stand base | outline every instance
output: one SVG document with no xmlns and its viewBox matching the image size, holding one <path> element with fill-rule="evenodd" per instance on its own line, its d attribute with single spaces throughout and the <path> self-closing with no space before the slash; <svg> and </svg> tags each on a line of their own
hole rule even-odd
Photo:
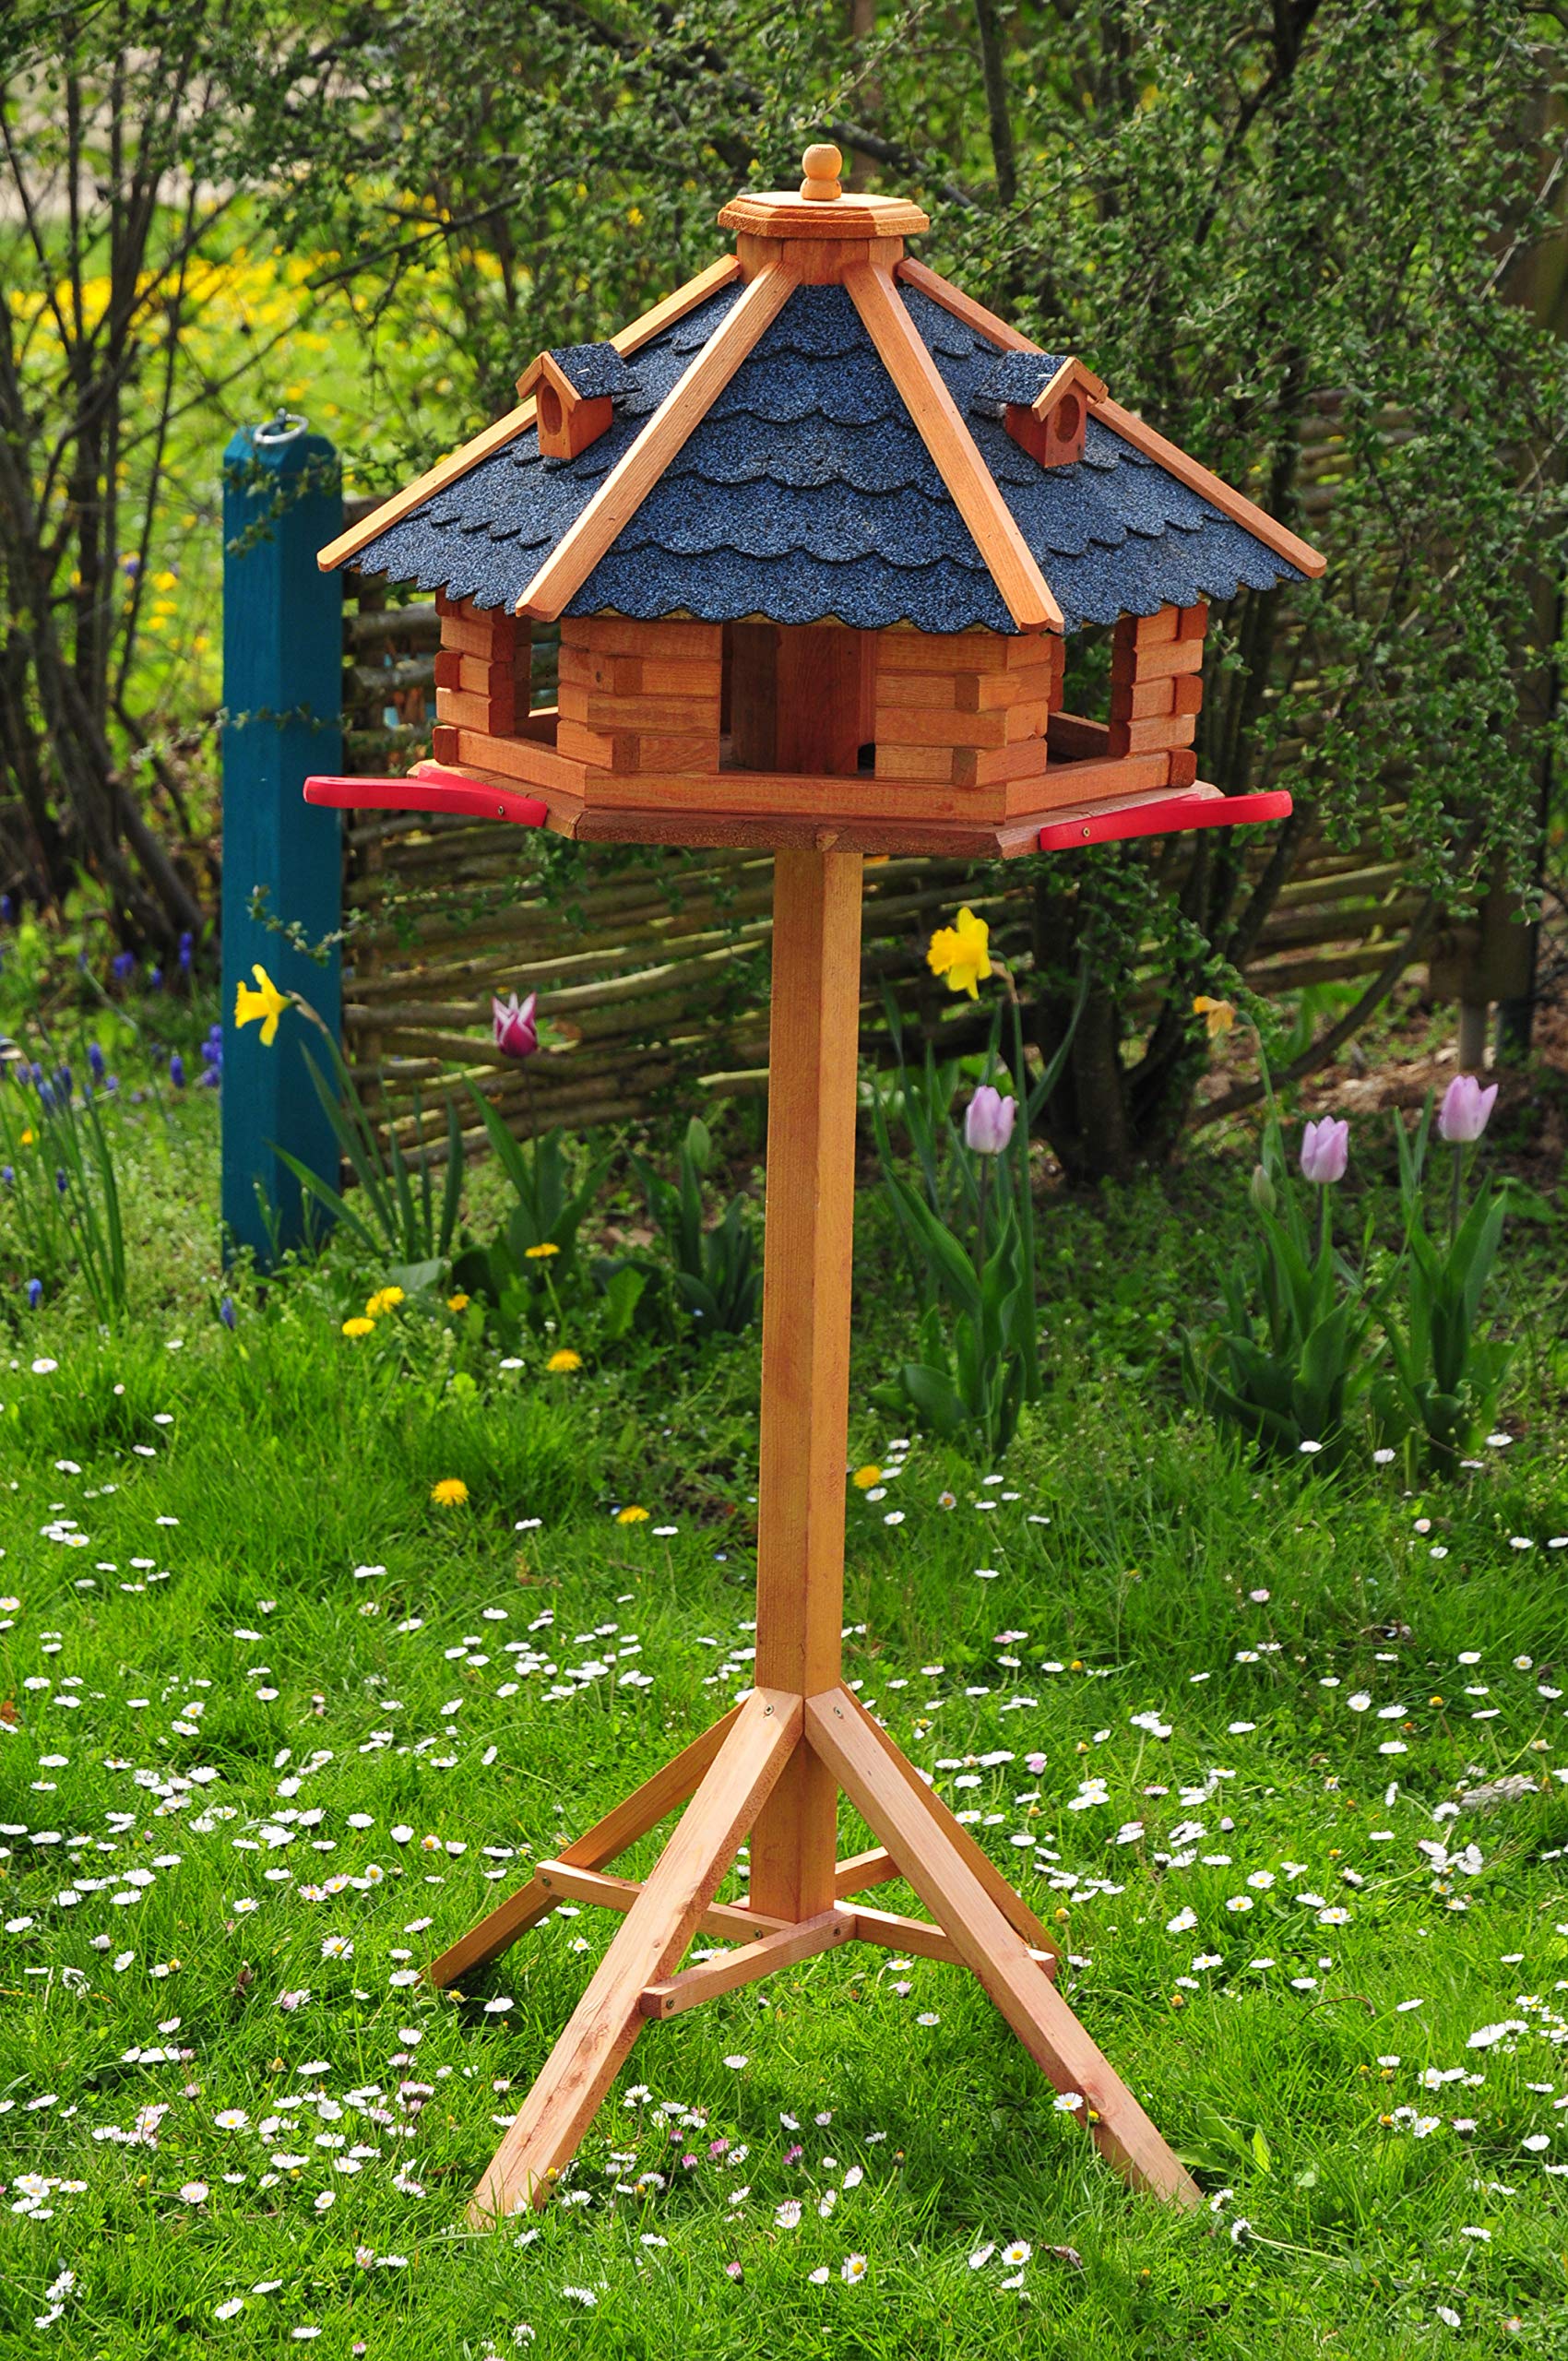
<svg viewBox="0 0 1568 2361">
<path fill-rule="evenodd" d="M 548 2200 L 647 2019 L 670 2015 L 854 1939 L 969 1966 L 1059 2094 L 1071 2094 L 1098 2146 L 1133 2185 L 1188 2207 L 1201 2201 L 1195 2183 L 1056 1990 L 1057 1956 L 1038 1919 L 849 1690 L 836 1688 L 810 1697 L 757 1689 L 433 1964 L 430 1981 L 444 1987 L 498 1955 L 567 1896 L 625 1914 L 611 1946 L 477 2189 L 469 2213 L 476 2227 Z M 882 1845 L 836 1866 L 833 1906 L 794 1923 L 713 1900 L 735 1853 L 796 1750 L 804 1746 L 826 1767 Z M 640 1884 L 604 1874 L 605 1868 L 681 1803 L 687 1806 L 652 1873 Z M 934 1924 L 846 1904 L 851 1895 L 902 1877 L 932 1912 Z M 744 1948 L 682 1970 L 679 1963 L 697 1930 L 744 1941 Z"/>
</svg>

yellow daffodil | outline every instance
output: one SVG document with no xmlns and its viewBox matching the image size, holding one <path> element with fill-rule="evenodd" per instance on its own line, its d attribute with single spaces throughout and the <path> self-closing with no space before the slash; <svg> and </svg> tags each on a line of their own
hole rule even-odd
<svg viewBox="0 0 1568 2361">
<path fill-rule="evenodd" d="M 454 1477 L 438 1480 L 432 1488 L 430 1497 L 434 1503 L 445 1507 L 465 1505 L 469 1499 L 468 1487 L 462 1479 Z"/>
<path fill-rule="evenodd" d="M 878 1465 L 867 1464 L 856 1469 L 853 1473 L 851 1480 L 855 1488 L 863 1491 L 871 1489 L 880 1483 L 882 1472 Z"/>
<path fill-rule="evenodd" d="M 469 1307 L 471 1299 L 467 1293 L 459 1292 L 453 1295 L 446 1299 L 448 1309 L 456 1312 L 461 1312 Z"/>
<path fill-rule="evenodd" d="M 629 1505 L 619 1510 L 616 1513 L 616 1523 L 624 1525 L 647 1521 L 650 1513 L 644 1507 L 636 1505 Z"/>
<path fill-rule="evenodd" d="M 927 955 L 928 966 L 935 975 L 945 977 L 951 990 L 966 991 L 971 999 L 978 997 L 978 983 L 990 976 L 989 927 L 967 907 L 960 908 L 955 926 L 937 930 L 932 937 Z"/>
<path fill-rule="evenodd" d="M 1207 1036 L 1211 1039 L 1229 1032 L 1235 1021 L 1234 1006 L 1228 1001 L 1200 994 L 1194 998 L 1193 1004 L 1194 1012 L 1205 1017 Z"/>
<path fill-rule="evenodd" d="M 543 1241 L 530 1246 L 525 1249 L 525 1259 L 540 1260 L 551 1258 L 559 1254 L 560 1249 L 558 1245 L 550 1241 Z"/>
<path fill-rule="evenodd" d="M 373 1319 L 381 1317 L 406 1299 L 404 1290 L 395 1286 L 388 1286 L 377 1291 L 370 1297 L 365 1305 L 365 1312 Z"/>
<path fill-rule="evenodd" d="M 546 1365 L 548 1371 L 552 1373 L 570 1373 L 579 1370 L 582 1366 L 582 1357 L 571 1348 L 560 1348 L 550 1356 Z"/>
<path fill-rule="evenodd" d="M 270 1047 L 275 1039 L 281 1015 L 290 1005 L 289 996 L 279 991 L 260 963 L 253 964 L 252 973 L 255 979 L 255 989 L 240 982 L 236 989 L 235 1023 L 239 1028 L 255 1020 L 261 1021 L 261 1039 L 263 1046 Z"/>
<path fill-rule="evenodd" d="M 373 1334 L 375 1324 L 374 1320 L 367 1316 L 353 1316 L 342 1322 L 341 1332 L 346 1337 L 358 1338 Z"/>
</svg>

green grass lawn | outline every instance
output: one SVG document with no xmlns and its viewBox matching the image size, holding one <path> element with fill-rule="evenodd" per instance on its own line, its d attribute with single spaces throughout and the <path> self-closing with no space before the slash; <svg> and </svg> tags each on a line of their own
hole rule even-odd
<svg viewBox="0 0 1568 2361">
<path fill-rule="evenodd" d="M 852 1947 L 646 2032 L 550 2210 L 476 2236 L 466 2198 L 613 1928 L 600 1913 L 562 1909 L 457 1997 L 423 1985 L 421 1965 L 745 1689 L 751 1673 L 755 1343 L 557 1378 L 410 1304 L 358 1344 L 339 1324 L 377 1275 L 328 1264 L 266 1294 L 236 1282 L 231 1333 L 210 1231 L 216 1108 L 125 1119 L 137 1316 L 122 1335 L 97 1334 L 71 1297 L 12 1322 L 0 1373 L 0 1915 L 6 2039 L 0 2102 L 0 2312 L 6 2347 L 125 2360 L 196 2349 L 424 2360 L 519 2349 L 649 2355 L 1221 2355 L 1568 2350 L 1568 1674 L 1562 1435 L 1521 1373 L 1501 1441 L 1465 1483 L 1412 1496 L 1391 1467 L 1258 1469 L 1182 1406 L 1168 1349 L 1233 1244 L 1241 1176 L 1208 1156 L 1179 1185 L 1043 1217 L 1051 1397 L 995 1473 L 855 1413 L 853 1448 L 885 1480 L 849 1498 L 846 1675 L 1063 1938 L 1073 2005 L 1201 2180 L 1207 2204 L 1189 2218 L 1126 2192 L 962 1971 Z M 865 1203 L 857 1395 L 862 1406 L 904 1317 L 885 1226 Z M 431 1487 L 457 1476 L 469 1501 L 439 1509 Z"/>
</svg>

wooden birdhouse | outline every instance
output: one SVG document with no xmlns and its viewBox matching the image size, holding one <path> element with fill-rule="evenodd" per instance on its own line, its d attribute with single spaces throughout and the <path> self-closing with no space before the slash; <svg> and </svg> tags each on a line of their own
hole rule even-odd
<svg viewBox="0 0 1568 2361">
<path fill-rule="evenodd" d="M 1227 800 L 1195 780 L 1194 742 L 1208 602 L 1321 570 L 1316 552 L 1119 406 L 1081 360 L 1046 354 L 903 250 L 928 221 L 912 204 L 842 193 L 837 149 L 811 148 L 799 194 L 742 196 L 720 215 L 736 249 L 605 345 L 550 350 L 523 373 L 523 404 L 322 553 L 434 590 L 441 617 L 435 758 L 403 781 L 311 780 L 315 801 L 486 813 L 605 841 L 776 849 L 754 1681 L 745 1697 L 448 1947 L 428 1970 L 437 1987 L 465 1983 L 567 1898 L 624 1915 L 585 1996 L 505 2131 L 469 2212 L 478 2225 L 548 2201 L 643 2026 L 851 1941 L 958 1963 L 974 1973 L 1072 2114 L 1133 2184 L 1184 2207 L 1201 2201 L 1194 2177 L 1059 1992 L 1056 1940 L 841 1676 L 862 854 L 1015 854 L 1286 811 L 1286 795 Z M 1098 716 L 1063 709 L 1063 642 L 1087 623 L 1113 627 L 1109 709 Z M 605 1872 L 676 1808 L 683 1817 L 644 1880 Z M 531 634 L 559 625 L 558 701 L 534 704 Z M 876 1840 L 872 1850 L 837 1855 L 840 1794 Z M 861 1900 L 900 1880 L 931 1914 L 918 1920 Z M 719 1898 L 741 1839 L 750 1839 L 744 1895 Z M 681 1964 L 698 1930 L 738 1946 Z"/>
<path fill-rule="evenodd" d="M 1208 602 L 1322 571 L 1315 551 L 1118 404 L 1081 358 L 1048 354 L 904 250 L 928 218 L 904 200 L 843 193 L 835 149 L 816 148 L 798 194 L 742 195 L 720 214 L 736 249 L 607 342 L 543 350 L 518 377 L 521 405 L 322 552 L 325 566 L 347 563 L 434 590 L 442 620 L 434 760 L 398 786 L 398 803 L 508 812 L 585 839 L 987 855 L 1275 813 L 1283 800 L 1222 799 L 1196 779 L 1195 744 Z M 1070 713 L 1063 697 L 1064 643 L 1086 623 L 1113 626 L 1111 698 L 1103 712 Z M 532 703 L 531 637 L 540 623 L 560 627 L 558 701 Z M 371 784 L 322 784 L 317 800 L 386 801 Z"/>
</svg>

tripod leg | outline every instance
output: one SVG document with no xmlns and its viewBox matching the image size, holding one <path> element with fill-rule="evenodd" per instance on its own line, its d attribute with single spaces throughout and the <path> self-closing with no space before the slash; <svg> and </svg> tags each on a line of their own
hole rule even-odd
<svg viewBox="0 0 1568 2361">
<path fill-rule="evenodd" d="M 1098 2145 L 1133 2184 L 1190 2207 L 1201 2201 L 1196 2185 L 1039 1965 L 937 1818 L 918 1782 L 912 1787 L 886 1756 L 844 1691 L 838 1690 L 806 1700 L 807 1739 L 830 1768 L 861 1815 L 897 1858 L 907 1880 L 918 1892 L 1025 2046 L 1058 2091 L 1080 2093 L 1091 2115 L 1090 2129 Z"/>
<path fill-rule="evenodd" d="M 740 1709 L 734 1707 L 557 1857 L 567 1867 L 598 1869 L 607 1866 L 692 1795 L 717 1755 Z M 555 1907 L 560 1894 L 547 1891 L 536 1876 L 499 1904 L 431 1964 L 427 1977 L 438 1988 L 451 1986 L 471 1968 L 488 1964 Z"/>
<path fill-rule="evenodd" d="M 756 1690 L 744 1701 L 709 1768 L 496 2153 L 472 2200 L 469 2219 L 479 2227 L 527 2202 L 542 2204 L 556 2176 L 572 2156 L 642 2025 L 641 1993 L 674 1971 L 739 1845 L 801 1737 L 802 1700 L 788 1693 Z"/>
<path fill-rule="evenodd" d="M 1028 1949 L 1056 1952 L 1057 1945 L 1027 1903 L 1015 1892 L 976 1840 L 922 1779 L 852 1691 L 845 1691 L 863 1726 L 904 1784 L 917 1796 Z"/>
</svg>

